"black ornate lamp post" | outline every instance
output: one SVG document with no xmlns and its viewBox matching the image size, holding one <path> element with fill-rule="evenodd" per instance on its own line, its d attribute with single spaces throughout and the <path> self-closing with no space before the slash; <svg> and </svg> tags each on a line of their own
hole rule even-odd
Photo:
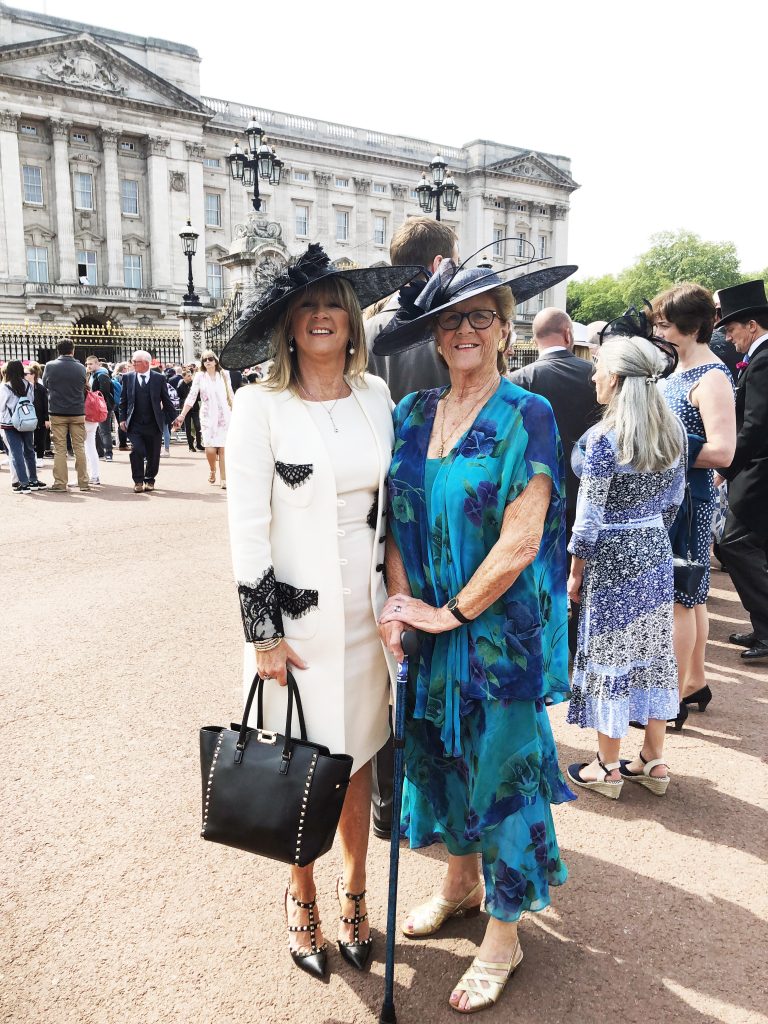
<svg viewBox="0 0 768 1024">
<path fill-rule="evenodd" d="M 259 192 L 259 177 L 273 185 L 279 185 L 283 163 L 276 155 L 274 148 L 267 145 L 264 139 L 264 131 L 253 119 L 246 128 L 249 150 L 245 153 L 240 149 L 238 140 L 235 140 L 228 157 L 232 179 L 241 181 L 246 189 L 254 188 L 254 192 L 252 201 L 254 209 L 258 212 L 261 208 L 262 202 Z"/>
<path fill-rule="evenodd" d="M 192 264 L 192 260 L 196 253 L 198 236 L 200 235 L 192 229 L 190 220 L 187 220 L 187 230 L 180 233 L 180 237 L 182 241 L 183 251 L 188 260 L 188 293 L 182 297 L 184 305 L 200 305 L 200 298 L 194 291 Z"/>
<path fill-rule="evenodd" d="M 454 181 L 451 173 L 441 156 L 437 155 L 430 163 L 430 168 L 432 175 L 432 183 L 427 180 L 426 171 L 422 173 L 422 180 L 416 189 L 421 210 L 431 214 L 434 204 L 436 220 L 441 221 L 441 198 L 447 211 L 452 212 L 457 209 L 458 200 L 461 193 Z"/>
</svg>

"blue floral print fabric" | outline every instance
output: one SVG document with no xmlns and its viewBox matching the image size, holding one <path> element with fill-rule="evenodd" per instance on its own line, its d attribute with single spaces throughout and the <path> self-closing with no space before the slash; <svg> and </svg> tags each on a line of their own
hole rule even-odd
<svg viewBox="0 0 768 1024">
<path fill-rule="evenodd" d="M 402 820 L 412 848 L 442 841 L 453 854 L 482 853 L 488 912 L 512 922 L 525 910 L 543 908 L 549 904 L 549 885 L 562 883 L 568 874 L 560 858 L 549 804 L 574 799 L 561 774 L 545 706 L 569 697 L 564 519 L 564 469 L 562 451 L 550 404 L 504 379 L 455 448 L 436 465 L 431 459 L 427 481 L 427 450 L 441 389 L 406 396 L 395 411 L 395 445 L 390 474 L 390 527 L 401 554 L 413 595 L 434 606 L 442 606 L 466 585 L 499 539 L 505 507 L 520 495 L 534 475 L 545 474 L 552 479 L 552 493 L 539 552 L 506 593 L 469 624 L 443 634 L 423 636 L 418 668 L 409 685 L 406 714 L 406 777 Z"/>
</svg>

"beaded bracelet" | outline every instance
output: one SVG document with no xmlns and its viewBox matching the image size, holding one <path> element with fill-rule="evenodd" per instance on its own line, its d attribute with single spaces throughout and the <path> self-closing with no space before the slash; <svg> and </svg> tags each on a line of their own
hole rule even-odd
<svg viewBox="0 0 768 1024">
<path fill-rule="evenodd" d="M 253 641 L 253 645 L 257 651 L 261 651 L 263 652 L 270 651 L 278 647 L 284 638 L 281 636 L 275 636 L 275 637 L 263 640 Z"/>
</svg>

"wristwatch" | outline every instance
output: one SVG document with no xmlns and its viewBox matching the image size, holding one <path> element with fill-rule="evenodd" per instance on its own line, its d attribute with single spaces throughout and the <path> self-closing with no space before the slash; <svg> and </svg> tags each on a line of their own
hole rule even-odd
<svg viewBox="0 0 768 1024">
<path fill-rule="evenodd" d="M 458 606 L 458 598 L 453 596 L 447 603 L 446 607 L 454 616 L 457 620 L 463 624 L 469 624 L 472 620 L 463 615 Z"/>
</svg>

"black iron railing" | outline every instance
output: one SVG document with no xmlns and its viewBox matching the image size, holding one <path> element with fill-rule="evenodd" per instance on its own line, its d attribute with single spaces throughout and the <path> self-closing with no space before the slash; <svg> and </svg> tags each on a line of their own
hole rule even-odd
<svg viewBox="0 0 768 1024">
<path fill-rule="evenodd" d="M 242 310 L 243 300 L 242 290 L 237 289 L 234 294 L 229 304 L 218 313 L 206 321 L 204 329 L 206 348 L 219 354 L 234 333 L 234 326 Z"/>
</svg>

